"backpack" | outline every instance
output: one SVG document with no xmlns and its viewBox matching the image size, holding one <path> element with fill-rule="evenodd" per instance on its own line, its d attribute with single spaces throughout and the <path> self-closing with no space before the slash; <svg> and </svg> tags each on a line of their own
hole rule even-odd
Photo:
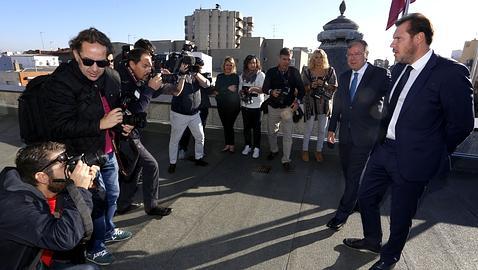
<svg viewBox="0 0 478 270">
<path fill-rule="evenodd" d="M 50 79 L 51 75 L 42 75 L 36 77 L 29 82 L 23 92 L 18 99 L 18 114 L 20 133 L 20 137 L 25 144 L 29 144 L 46 141 L 50 137 L 49 134 L 48 125 L 45 120 L 44 97 L 45 90 L 44 87 L 45 83 Z"/>
</svg>

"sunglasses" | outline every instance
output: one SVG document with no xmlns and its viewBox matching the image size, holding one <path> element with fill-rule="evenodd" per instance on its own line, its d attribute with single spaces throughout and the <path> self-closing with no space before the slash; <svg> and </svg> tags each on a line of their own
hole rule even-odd
<svg viewBox="0 0 478 270">
<path fill-rule="evenodd" d="M 94 60 L 87 58 L 82 58 L 80 55 L 81 62 L 82 60 L 83 65 L 88 66 L 88 67 L 93 65 L 95 62 L 99 68 L 104 68 L 110 65 L 110 61 L 105 59 L 106 60 Z"/>
<path fill-rule="evenodd" d="M 63 163 L 69 160 L 71 158 L 66 154 L 68 153 L 64 152 L 60 154 L 55 158 L 55 159 L 51 161 L 45 166 L 40 170 L 38 171 L 43 171 L 57 162 Z"/>
</svg>

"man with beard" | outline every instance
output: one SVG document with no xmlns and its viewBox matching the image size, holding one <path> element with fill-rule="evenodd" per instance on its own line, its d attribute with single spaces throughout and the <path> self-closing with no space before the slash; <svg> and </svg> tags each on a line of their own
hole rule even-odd
<svg viewBox="0 0 478 270">
<path fill-rule="evenodd" d="M 391 45 L 397 63 L 392 72 L 392 88 L 385 97 L 384 116 L 381 121 L 378 141 L 374 148 L 366 166 L 359 191 L 359 204 L 364 234 L 364 239 L 348 238 L 344 239 L 344 245 L 355 249 L 380 253 L 380 259 L 369 269 L 392 269 L 400 258 L 407 239 L 413 218 L 417 210 L 419 200 L 430 180 L 442 175 L 436 173 L 446 171 L 447 158 L 455 149 L 473 130 L 474 118 L 472 94 L 473 90 L 470 80 L 468 68 L 454 61 L 438 56 L 430 48 L 433 36 L 433 28 L 428 18 L 418 12 L 403 17 L 396 22 L 396 28 Z M 380 217 L 380 204 L 389 186 L 391 188 L 390 235 L 388 243 L 381 248 L 382 236 Z"/>
<path fill-rule="evenodd" d="M 63 144 L 48 142 L 40 144 L 33 144 L 19 150 L 16 157 L 16 168 L 10 167 L 4 168 L 0 175 L 0 253 L 6 255 L 2 259 L 0 269 L 38 269 L 39 264 L 45 264 L 47 260 L 51 267 L 57 266 L 62 263 L 55 260 L 56 251 L 67 251 L 73 249 L 85 235 L 85 223 L 91 223 L 91 217 L 92 203 L 91 194 L 88 190 L 92 185 L 98 169 L 96 166 L 91 167 L 85 164 L 80 159 L 72 172 L 67 167 L 68 158 Z M 64 200 L 62 200 L 61 215 L 56 218 L 50 211 L 50 204 L 63 189 Z M 97 269 L 92 265 L 82 265 L 80 269 Z M 42 261 L 39 257 L 43 254 Z M 87 212 L 81 213 L 82 209 Z M 80 204 L 85 208 L 80 208 Z M 52 255 L 50 250 L 54 251 Z M 49 252 L 50 256 L 46 256 Z"/>
</svg>

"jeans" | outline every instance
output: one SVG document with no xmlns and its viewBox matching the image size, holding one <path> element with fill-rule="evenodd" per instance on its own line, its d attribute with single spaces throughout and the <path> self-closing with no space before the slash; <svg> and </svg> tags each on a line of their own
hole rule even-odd
<svg viewBox="0 0 478 270">
<path fill-rule="evenodd" d="M 182 135 L 187 126 L 190 130 L 195 139 L 195 159 L 197 160 L 203 158 L 204 152 L 203 153 L 204 145 L 204 132 L 199 113 L 197 113 L 194 115 L 184 115 L 170 110 L 170 119 L 171 127 L 169 147 L 169 154 L 170 164 L 176 164 L 177 160 L 178 150 L 178 145 Z"/>
<path fill-rule="evenodd" d="M 317 144 L 316 149 L 317 153 L 322 151 L 325 137 L 326 130 L 328 119 L 326 114 L 319 114 L 318 117 L 318 121 L 314 120 L 316 116 L 312 115 L 304 124 L 304 128 L 303 143 L 302 151 L 308 151 L 309 145 L 310 136 L 311 136 L 315 125 L 317 124 L 318 131 L 317 138 Z"/>
<path fill-rule="evenodd" d="M 119 196 L 118 165 L 114 152 L 108 154 L 108 158 L 106 162 L 102 167 L 96 179 L 99 191 L 97 191 L 93 194 L 94 200 L 94 207 L 92 215 L 94 229 L 89 249 L 88 252 L 97 252 L 105 249 L 105 239 L 111 237 L 115 228 L 113 221 L 113 217 L 117 207 L 116 202 Z"/>
<path fill-rule="evenodd" d="M 261 112 L 260 108 L 253 108 L 241 107 L 243 122 L 243 132 L 245 141 L 245 145 L 249 145 L 251 147 L 256 148 L 260 148 L 261 140 Z M 252 141 L 251 130 L 253 135 L 253 139 Z"/>
</svg>

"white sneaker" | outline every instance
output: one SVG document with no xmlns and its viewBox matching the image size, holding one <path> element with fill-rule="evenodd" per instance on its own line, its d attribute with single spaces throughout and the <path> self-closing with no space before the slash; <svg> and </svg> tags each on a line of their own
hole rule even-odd
<svg viewBox="0 0 478 270">
<path fill-rule="evenodd" d="M 256 147 L 255 147 L 253 151 L 252 157 L 255 159 L 259 158 L 260 154 L 260 149 Z"/>
<path fill-rule="evenodd" d="M 178 152 L 178 159 L 183 160 L 184 160 L 186 156 L 186 152 L 184 150 L 180 149 Z"/>
<path fill-rule="evenodd" d="M 248 145 L 247 144 L 242 152 L 243 155 L 248 155 L 251 151 L 252 150 L 250 146 Z"/>
</svg>

